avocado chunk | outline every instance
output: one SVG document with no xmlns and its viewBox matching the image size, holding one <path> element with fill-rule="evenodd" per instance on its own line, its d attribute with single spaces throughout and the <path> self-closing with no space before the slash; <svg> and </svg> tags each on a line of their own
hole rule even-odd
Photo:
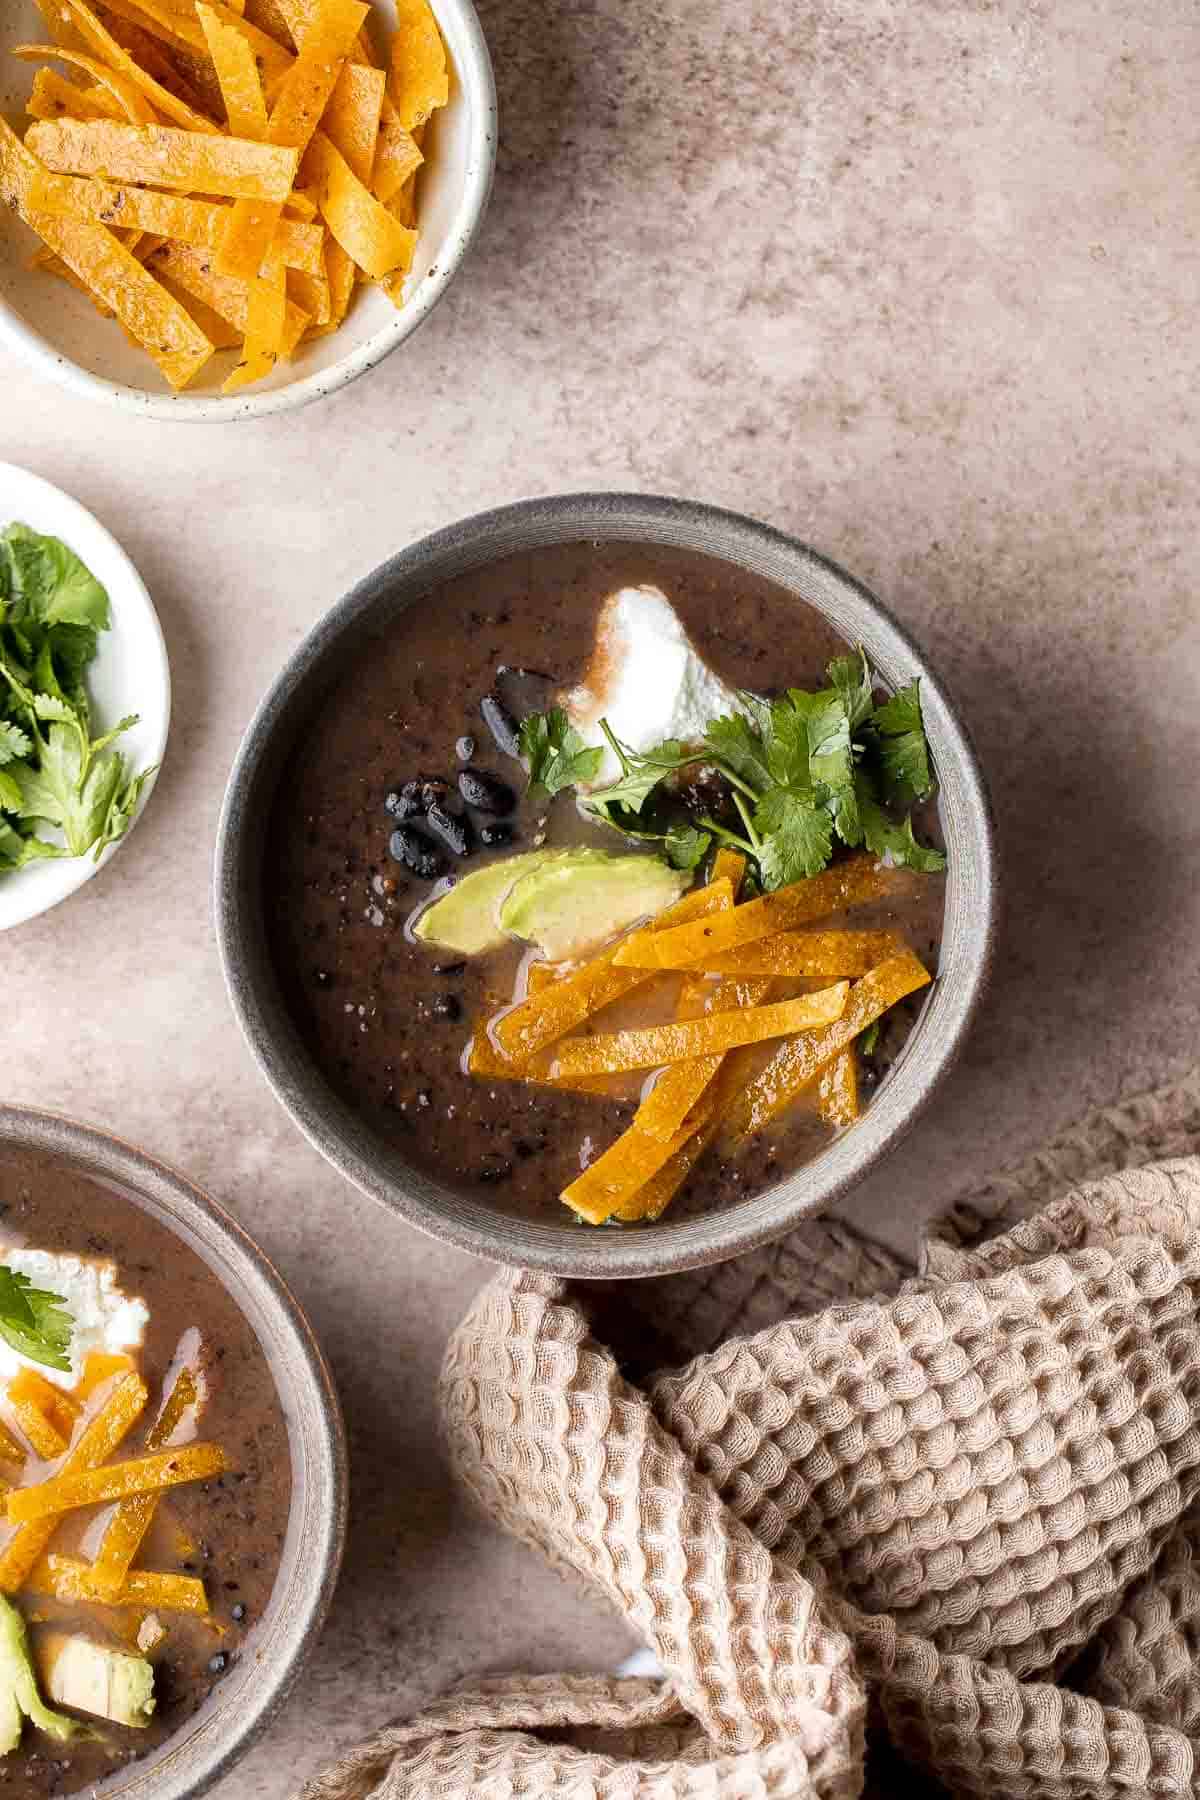
<svg viewBox="0 0 1200 1800">
<path fill-rule="evenodd" d="M 478 955 L 501 946 L 507 939 L 498 919 L 501 905 L 516 881 L 545 864 L 578 853 L 541 849 L 500 859 L 462 878 L 421 915 L 412 930 L 419 941 L 437 945 L 463 956 Z M 586 854 L 594 856 L 605 854 L 594 850 Z"/>
<path fill-rule="evenodd" d="M 42 1702 L 38 1689 L 25 1624 L 20 1614 L 8 1599 L 0 1596 L 0 1757 L 18 1748 L 25 1718 L 63 1743 L 85 1730 L 81 1724 L 53 1711 Z"/>
<path fill-rule="evenodd" d="M 504 898 L 499 911 L 500 925 L 509 933 L 539 946 L 547 960 L 558 961 L 579 956 L 638 920 L 653 915 L 679 899 L 692 880 L 654 856 L 573 850 L 520 876 Z"/>
<path fill-rule="evenodd" d="M 39 1659 L 49 1695 L 56 1702 L 128 1727 L 145 1728 L 155 1708 L 153 1667 L 144 1657 L 100 1643 L 82 1634 L 46 1634 L 39 1646 Z"/>
</svg>

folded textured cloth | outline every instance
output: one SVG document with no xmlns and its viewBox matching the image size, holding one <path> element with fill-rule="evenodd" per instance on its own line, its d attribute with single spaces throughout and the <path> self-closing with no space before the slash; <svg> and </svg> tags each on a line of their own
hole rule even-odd
<svg viewBox="0 0 1200 1800">
<path fill-rule="evenodd" d="M 1094 1117 L 950 1212 L 929 1238 L 916 1273 L 837 1226 L 815 1221 L 763 1255 L 714 1271 L 622 1288 L 623 1308 L 599 1291 L 509 1271 L 485 1286 L 449 1345 L 442 1386 L 446 1435 L 460 1476 L 496 1521 L 605 1593 L 638 1629 L 666 1679 L 515 1677 L 473 1685 L 378 1735 L 307 1786 L 306 1800 L 612 1799 L 831 1800 L 874 1792 L 1086 1800 L 1194 1794 L 1200 1779 L 1200 1071 L 1180 1083 Z M 635 1310 L 652 1319 L 664 1350 L 693 1359 L 644 1379 L 605 1342 Z"/>
</svg>

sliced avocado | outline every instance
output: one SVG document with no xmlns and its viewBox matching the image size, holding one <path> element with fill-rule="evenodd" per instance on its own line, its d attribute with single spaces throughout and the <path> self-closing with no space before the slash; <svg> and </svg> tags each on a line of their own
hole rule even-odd
<svg viewBox="0 0 1200 1800">
<path fill-rule="evenodd" d="M 574 850 L 524 874 L 509 890 L 499 909 L 500 925 L 509 933 L 539 946 L 548 960 L 557 961 L 578 956 L 641 918 L 655 914 L 678 899 L 690 884 L 691 876 L 672 869 L 655 856 Z"/>
<path fill-rule="evenodd" d="M 155 1708 L 153 1667 L 144 1657 L 98 1642 L 82 1634 L 48 1633 L 39 1644 L 39 1658 L 49 1696 L 59 1703 L 128 1727 L 146 1727 Z"/>
<path fill-rule="evenodd" d="M 78 1722 L 54 1712 L 42 1702 L 38 1689 L 24 1621 L 10 1601 L 0 1596 L 0 1756 L 17 1749 L 26 1716 L 38 1728 L 65 1743 L 86 1729 Z"/>
<path fill-rule="evenodd" d="M 516 882 L 545 864 L 568 857 L 604 857 L 603 851 L 542 849 L 515 855 L 492 863 L 462 878 L 421 915 L 412 931 L 418 940 L 440 946 L 465 956 L 473 956 L 501 946 L 508 938 L 499 921 L 500 906 Z"/>
</svg>

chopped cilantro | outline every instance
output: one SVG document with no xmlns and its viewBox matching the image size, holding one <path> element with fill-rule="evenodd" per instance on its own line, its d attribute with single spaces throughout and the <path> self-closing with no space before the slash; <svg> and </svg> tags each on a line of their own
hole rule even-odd
<svg viewBox="0 0 1200 1800">
<path fill-rule="evenodd" d="M 59 1295 L 33 1287 L 28 1276 L 0 1263 L 0 1336 L 16 1350 L 34 1361 L 61 1371 L 68 1371 L 71 1366 L 68 1354 L 72 1330 L 72 1319 Z"/>
<path fill-rule="evenodd" d="M 151 770 L 134 776 L 124 755 L 110 747 L 137 719 L 125 718 L 113 730 L 93 739 L 85 676 L 111 618 L 106 591 L 68 546 L 16 522 L 0 532 L 0 875 L 37 860 L 101 852 L 125 832 Z M 40 835 L 45 826 L 61 830 L 63 843 Z"/>
<path fill-rule="evenodd" d="M 775 701 L 742 693 L 738 711 L 709 720 L 701 746 L 670 739 L 642 753 L 619 741 L 603 719 L 600 726 L 621 767 L 619 778 L 587 801 L 589 812 L 629 837 L 661 843 L 675 867 L 696 867 L 714 840 L 740 848 L 751 860 L 748 891 L 770 891 L 817 874 L 831 861 L 835 838 L 847 847 L 863 846 L 888 862 L 928 873 L 946 867 L 943 854 L 916 841 L 908 809 L 932 792 L 933 782 L 915 679 L 876 707 L 871 669 L 861 649 L 828 665 L 829 687 L 813 692 L 793 688 Z M 550 792 L 594 777 L 604 752 L 586 749 L 561 710 L 528 718 L 521 727 L 521 750 L 529 761 L 531 786 Z M 692 817 L 666 777 L 696 763 L 717 772 L 727 785 L 729 806 L 724 822 L 709 816 Z"/>
</svg>

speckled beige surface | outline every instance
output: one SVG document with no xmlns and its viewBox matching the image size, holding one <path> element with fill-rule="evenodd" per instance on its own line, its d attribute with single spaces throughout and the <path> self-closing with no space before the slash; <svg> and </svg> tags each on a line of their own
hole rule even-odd
<svg viewBox="0 0 1200 1800">
<path fill-rule="evenodd" d="M 1009 909 L 994 986 L 965 1061 L 917 1132 L 847 1209 L 895 1242 L 909 1241 L 917 1215 L 1095 1105 L 1194 1061 L 1200 1008 L 1200 844 L 1194 800 L 1200 749 L 1200 484 L 1196 86 L 1200 30 L 1191 0 L 817 4 L 487 1 L 504 117 L 499 184 L 479 248 L 443 309 L 403 353 L 338 399 L 294 417 L 218 430 L 134 423 L 64 397 L 0 363 L 0 451 L 73 491 L 120 535 L 156 595 L 174 664 L 177 712 L 170 758 L 146 822 L 115 865 L 60 912 L 0 941 L 7 1023 L 4 1098 L 53 1105 L 112 1127 L 183 1167 L 235 1210 L 290 1275 L 330 1354 L 347 1404 L 356 1484 L 352 1549 L 330 1627 L 276 1732 L 221 1789 L 222 1800 L 279 1800 L 332 1750 L 468 1671 L 610 1665 L 626 1646 L 624 1631 L 525 1554 L 463 1517 L 435 1446 L 431 1380 L 445 1335 L 479 1280 L 480 1268 L 374 1213 L 297 1138 L 261 1085 L 225 1005 L 208 916 L 209 854 L 225 771 L 261 689 L 324 605 L 396 546 L 467 511 L 537 491 L 613 485 L 691 494 L 753 512 L 805 537 L 864 577 L 922 641 L 960 698 L 996 786 Z"/>
</svg>

